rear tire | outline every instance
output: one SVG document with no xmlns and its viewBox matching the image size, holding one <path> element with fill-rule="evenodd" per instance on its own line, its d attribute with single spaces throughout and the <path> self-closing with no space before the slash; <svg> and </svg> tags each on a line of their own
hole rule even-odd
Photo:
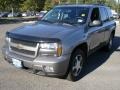
<svg viewBox="0 0 120 90">
<path fill-rule="evenodd" d="M 71 57 L 70 65 L 69 68 L 70 66 L 68 75 L 67 79 L 71 81 L 76 81 L 80 79 L 82 75 L 82 71 L 84 63 L 86 57 L 84 52 L 80 49 L 77 49 L 73 54 Z"/>
<path fill-rule="evenodd" d="M 111 33 L 111 37 L 110 35 L 109 41 L 105 47 L 104 45 L 104 51 L 105 51 L 109 52 L 112 48 L 113 42 L 113 35 Z"/>
</svg>

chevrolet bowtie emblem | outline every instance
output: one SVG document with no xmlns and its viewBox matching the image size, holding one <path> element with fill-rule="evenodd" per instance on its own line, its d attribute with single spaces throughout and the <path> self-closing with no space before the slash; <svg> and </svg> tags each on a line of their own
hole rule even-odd
<svg viewBox="0 0 120 90">
<path fill-rule="evenodd" d="M 23 46 L 21 44 L 17 44 L 16 48 L 17 47 L 19 49 L 23 49 Z"/>
</svg>

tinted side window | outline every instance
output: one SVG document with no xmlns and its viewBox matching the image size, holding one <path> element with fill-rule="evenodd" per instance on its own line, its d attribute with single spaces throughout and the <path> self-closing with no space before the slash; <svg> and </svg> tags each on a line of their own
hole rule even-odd
<svg viewBox="0 0 120 90">
<path fill-rule="evenodd" d="M 111 8 L 106 8 L 109 18 L 109 20 L 113 20 L 113 15 L 110 9 Z"/>
<path fill-rule="evenodd" d="M 101 19 L 103 22 L 107 21 L 109 18 L 106 11 L 105 12 L 105 8 L 101 7 L 100 9 Z"/>
<path fill-rule="evenodd" d="M 91 17 L 91 21 L 98 20 L 100 20 L 99 8 L 94 8 L 92 11 Z"/>
</svg>

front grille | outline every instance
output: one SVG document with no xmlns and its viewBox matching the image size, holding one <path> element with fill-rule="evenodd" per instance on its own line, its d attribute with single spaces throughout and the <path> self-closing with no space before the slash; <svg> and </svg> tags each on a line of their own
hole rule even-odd
<svg viewBox="0 0 120 90">
<path fill-rule="evenodd" d="M 37 52 L 39 47 L 39 43 L 31 42 L 24 41 L 15 39 L 11 38 L 13 39 L 10 39 L 10 42 L 9 47 L 11 51 L 12 52 L 17 54 L 20 55 L 28 57 L 35 58 L 37 56 Z"/>
<path fill-rule="evenodd" d="M 13 47 L 11 45 L 11 49 L 16 52 L 19 52 L 30 55 L 34 55 L 36 53 L 34 51 L 30 51 L 22 49 L 17 49 L 19 48 Z"/>
<path fill-rule="evenodd" d="M 11 42 L 14 43 L 22 44 L 28 46 L 36 47 L 36 43 L 32 42 L 27 42 L 20 40 L 15 39 L 11 39 Z"/>
</svg>

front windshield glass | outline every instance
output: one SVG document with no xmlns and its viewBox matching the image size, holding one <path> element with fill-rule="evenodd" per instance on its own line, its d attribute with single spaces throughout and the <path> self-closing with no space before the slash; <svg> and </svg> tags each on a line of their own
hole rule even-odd
<svg viewBox="0 0 120 90">
<path fill-rule="evenodd" d="M 89 11 L 89 8 L 85 7 L 57 7 L 53 9 L 46 14 L 42 19 L 42 21 L 45 21 L 53 23 L 61 23 L 76 24 L 84 24 L 86 22 Z"/>
</svg>

